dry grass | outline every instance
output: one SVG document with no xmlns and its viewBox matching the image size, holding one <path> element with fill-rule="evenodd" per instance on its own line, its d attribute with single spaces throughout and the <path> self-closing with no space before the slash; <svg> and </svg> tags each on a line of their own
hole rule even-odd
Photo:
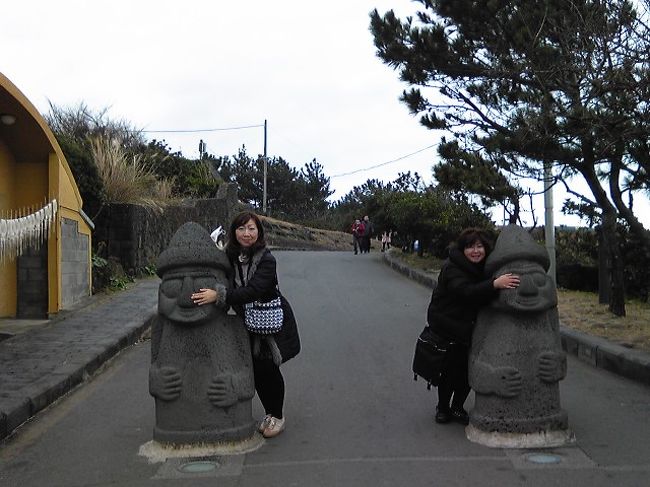
<svg viewBox="0 0 650 487">
<path fill-rule="evenodd" d="M 290 248 L 294 247 L 299 248 L 305 248 L 317 250 L 352 250 L 352 237 L 349 233 L 318 229 L 295 224 L 275 219 L 270 217 L 262 216 L 267 236 L 267 243 L 273 247 Z"/>
<path fill-rule="evenodd" d="M 172 181 L 159 181 L 152 170 L 146 165 L 140 156 L 128 156 L 119 140 L 108 137 L 97 137 L 91 140 L 91 148 L 94 160 L 103 183 L 107 202 L 112 203 L 133 203 L 140 204 L 152 209 L 160 210 L 170 202 Z"/>
<path fill-rule="evenodd" d="M 602 337 L 625 346 L 650 352 L 650 304 L 637 301 L 627 301 L 626 306 L 626 317 L 617 317 L 608 311 L 607 305 L 599 304 L 597 294 L 593 293 L 558 289 L 558 307 L 561 321 L 563 325 L 589 334 Z"/>
<path fill-rule="evenodd" d="M 393 248 L 391 252 L 392 257 L 397 257 L 409 266 L 426 272 L 436 273 L 439 271 L 442 261 L 433 257 L 428 256 L 420 257 L 415 253 L 405 253 Z"/>
</svg>

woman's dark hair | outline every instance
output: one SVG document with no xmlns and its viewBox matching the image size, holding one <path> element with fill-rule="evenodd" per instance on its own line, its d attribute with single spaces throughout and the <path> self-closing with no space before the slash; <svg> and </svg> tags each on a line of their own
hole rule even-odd
<svg viewBox="0 0 650 487">
<path fill-rule="evenodd" d="M 467 228 L 462 231 L 457 239 L 456 244 L 459 250 L 463 251 L 466 248 L 471 246 L 476 242 L 482 243 L 486 252 L 486 257 L 490 254 L 493 248 L 493 241 L 488 231 L 479 228 L 471 227 L 472 228 Z"/>
<path fill-rule="evenodd" d="M 258 250 L 266 246 L 264 235 L 264 227 L 258 215 L 250 211 L 243 211 L 234 217 L 230 225 L 228 235 L 228 240 L 225 251 L 228 256 L 232 259 L 236 257 L 241 253 L 251 256 Z M 258 240 L 250 247 L 246 248 L 242 248 L 236 238 L 236 229 L 244 225 L 251 220 L 253 220 L 258 230 Z"/>
</svg>

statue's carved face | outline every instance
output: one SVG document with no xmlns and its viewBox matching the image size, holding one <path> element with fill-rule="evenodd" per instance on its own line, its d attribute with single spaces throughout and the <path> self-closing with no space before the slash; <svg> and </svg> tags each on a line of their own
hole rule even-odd
<svg viewBox="0 0 650 487">
<path fill-rule="evenodd" d="M 213 304 L 198 306 L 191 299 L 191 295 L 203 288 L 209 288 L 214 289 L 216 283 L 226 283 L 226 277 L 222 271 L 197 267 L 172 268 L 164 273 L 159 289 L 158 311 L 160 315 L 178 323 L 190 325 L 203 323 L 217 314 L 217 307 Z"/>
<path fill-rule="evenodd" d="M 542 266 L 532 261 L 520 260 L 503 265 L 493 276 L 498 276 L 508 272 L 520 276 L 520 285 L 516 288 L 499 291 L 499 299 L 494 303 L 496 307 L 523 312 L 538 312 L 550 309 L 557 306 L 557 294 L 555 285 Z"/>
</svg>

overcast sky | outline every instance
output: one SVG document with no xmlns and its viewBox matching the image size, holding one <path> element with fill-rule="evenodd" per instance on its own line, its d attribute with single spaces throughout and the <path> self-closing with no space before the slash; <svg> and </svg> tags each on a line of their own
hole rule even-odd
<svg viewBox="0 0 650 487">
<path fill-rule="evenodd" d="M 401 17 L 412 15 L 420 4 L 406 0 L 332 0 L 325 2 L 293 0 L 204 1 L 194 0 L 87 0 L 23 0 L 5 5 L 0 20 L 0 70 L 45 114 L 49 102 L 65 107 L 84 102 L 94 111 L 109 107 L 110 118 L 121 118 L 146 131 L 170 130 L 185 131 L 255 126 L 247 129 L 181 133 L 146 133 L 148 138 L 165 139 L 170 147 L 189 157 L 197 157 L 200 138 L 213 155 L 234 155 L 244 144 L 249 155 L 260 155 L 264 150 L 263 122 L 267 119 L 267 155 L 282 157 L 298 169 L 315 157 L 331 180 L 335 200 L 372 177 L 389 183 L 401 172 L 416 171 L 429 183 L 440 134 L 423 128 L 398 99 L 406 86 L 399 82 L 397 73 L 377 59 L 369 28 L 369 12 L 376 8 L 382 13 L 392 8 Z M 557 215 L 555 223 L 575 224 L 573 220 Z M 543 204 L 540 198 L 536 214 L 543 221 Z M 562 199 L 556 195 L 554 204 L 558 210 Z"/>
</svg>

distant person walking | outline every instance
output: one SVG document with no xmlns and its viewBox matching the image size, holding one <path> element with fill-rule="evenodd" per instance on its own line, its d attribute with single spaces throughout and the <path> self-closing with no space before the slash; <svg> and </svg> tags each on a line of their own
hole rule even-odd
<svg viewBox="0 0 650 487">
<path fill-rule="evenodd" d="M 390 249 L 391 245 L 391 235 L 392 231 L 384 231 L 382 234 L 381 238 L 382 248 L 382 252 L 384 252 Z"/>
<path fill-rule="evenodd" d="M 374 232 L 374 228 L 372 223 L 367 215 L 363 217 L 364 232 L 361 239 L 362 245 L 361 250 L 362 248 L 362 253 L 369 253 L 370 249 L 370 240 Z"/>
<path fill-rule="evenodd" d="M 485 261 L 492 248 L 492 242 L 485 230 L 474 228 L 469 228 L 462 231 L 455 244 L 449 250 L 448 258 L 443 262 L 436 287 L 432 295 L 427 314 L 427 323 L 436 336 L 448 347 L 438 387 L 438 401 L 435 418 L 436 423 L 447 423 L 451 421 L 468 424 L 469 420 L 468 414 L 464 409 L 464 403 L 470 391 L 468 376 L 468 356 L 472 333 L 479 308 L 497 296 L 498 290 L 516 288 L 520 281 L 518 276 L 508 273 L 502 275 L 494 279 L 485 277 L 483 273 Z"/>
<path fill-rule="evenodd" d="M 365 226 L 360 219 L 356 219 L 351 228 L 352 235 L 353 241 L 354 254 L 357 255 L 359 251 L 363 251 L 362 245 L 362 241 L 363 235 L 365 231 Z"/>
</svg>

